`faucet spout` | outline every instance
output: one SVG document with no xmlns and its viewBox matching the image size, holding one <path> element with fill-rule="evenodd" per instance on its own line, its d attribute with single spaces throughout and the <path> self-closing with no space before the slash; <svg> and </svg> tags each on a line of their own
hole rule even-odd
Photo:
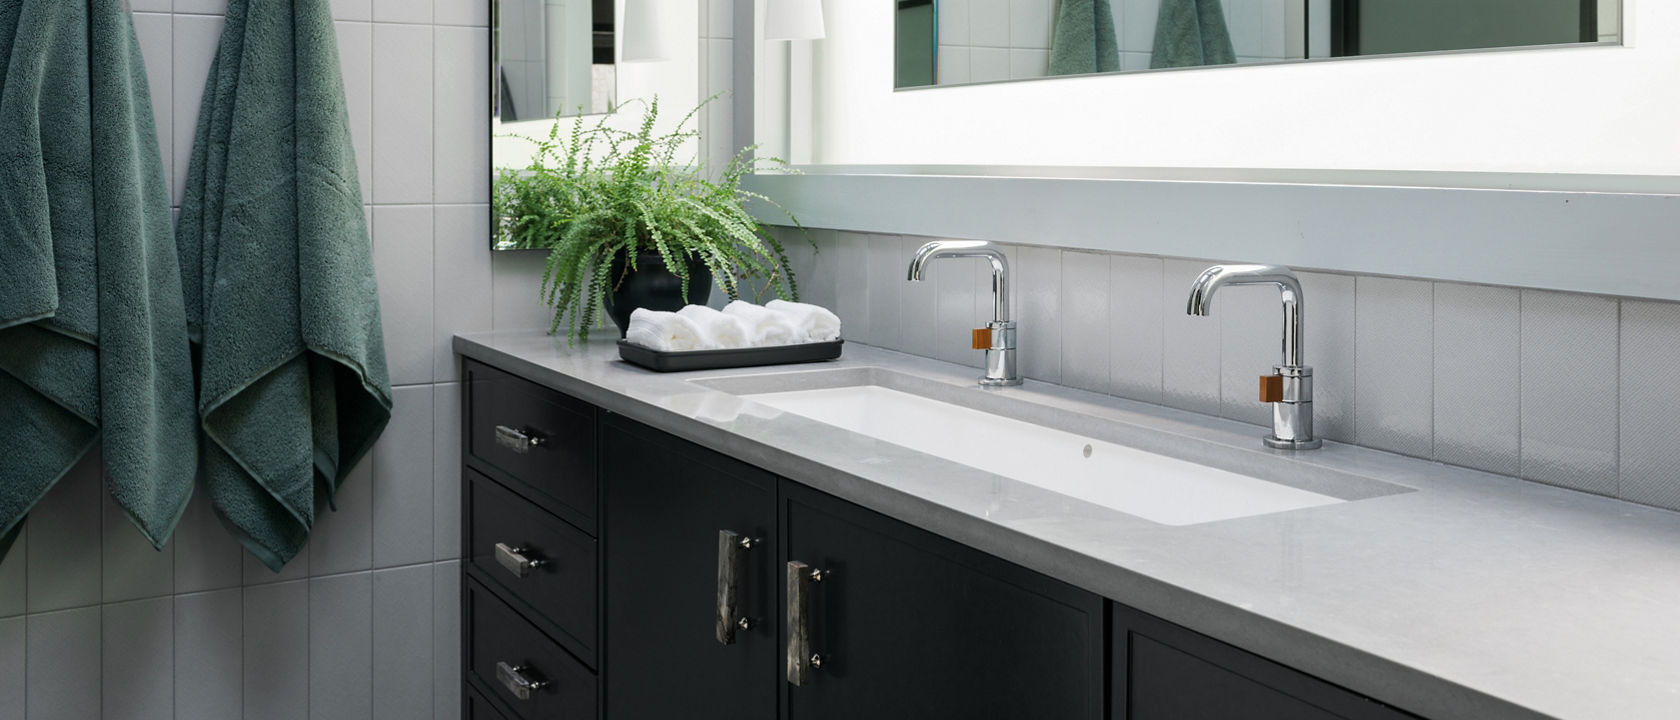
<svg viewBox="0 0 1680 720">
<path fill-rule="evenodd" d="M 1273 405 L 1273 431 L 1263 440 L 1268 447 L 1286 450 L 1305 450 L 1321 447 L 1321 440 L 1314 436 L 1312 406 L 1312 369 L 1303 363 L 1302 314 L 1303 293 L 1298 278 L 1289 268 L 1275 265 L 1220 265 L 1207 268 L 1193 282 L 1186 309 L 1190 316 L 1207 316 L 1211 314 L 1214 296 L 1220 288 L 1235 285 L 1276 285 L 1280 291 L 1283 310 L 1282 361 L 1270 376 L 1262 376 L 1260 400 Z"/>
<path fill-rule="evenodd" d="M 914 282 L 923 281 L 927 264 L 938 258 L 980 258 L 988 261 L 992 269 L 992 280 L 994 295 L 994 310 L 993 323 L 1004 323 L 1010 321 L 1008 266 L 1007 257 L 991 243 L 983 241 L 933 241 L 922 246 L 914 255 L 909 266 L 908 280 Z"/>
</svg>

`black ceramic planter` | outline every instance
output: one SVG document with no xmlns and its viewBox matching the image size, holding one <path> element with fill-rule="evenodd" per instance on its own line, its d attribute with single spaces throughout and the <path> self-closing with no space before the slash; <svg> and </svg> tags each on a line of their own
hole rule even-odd
<svg viewBox="0 0 1680 720">
<path fill-rule="evenodd" d="M 638 308 L 662 311 L 676 311 L 688 304 L 704 304 L 708 301 L 713 281 L 712 274 L 703 262 L 691 257 L 687 258 L 687 272 L 690 278 L 687 300 L 683 297 L 680 277 L 668 268 L 662 257 L 656 252 L 642 252 L 637 255 L 636 269 L 625 276 L 627 253 L 620 252 L 612 261 L 610 276 L 616 285 L 608 290 L 605 303 L 605 310 L 619 328 L 621 339 L 626 334 L 632 312 Z"/>
</svg>

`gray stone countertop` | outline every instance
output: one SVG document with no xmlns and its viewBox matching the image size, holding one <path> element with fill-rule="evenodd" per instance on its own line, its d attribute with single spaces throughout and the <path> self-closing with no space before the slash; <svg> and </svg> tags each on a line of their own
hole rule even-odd
<svg viewBox="0 0 1680 720">
<path fill-rule="evenodd" d="M 1030 381 L 1020 388 L 985 391 L 974 384 L 975 369 L 849 343 L 840 361 L 810 365 L 661 374 L 620 362 L 610 337 L 569 349 L 564 339 L 524 331 L 456 336 L 456 352 L 960 542 L 1425 717 L 1444 719 L 1538 718 L 1648 720 L 1680 718 L 1680 514 L 1335 442 L 1313 452 L 1288 454 L 1262 449 L 1256 426 Z M 1166 526 L 1079 501 L 1046 501 L 1046 490 L 790 414 L 768 420 L 747 401 L 689 380 L 845 368 L 882 368 L 978 393 L 1003 393 L 1047 408 L 1088 414 L 1094 422 L 1142 426 L 1248 453 L 1259 463 L 1298 463 L 1302 471 L 1327 468 L 1416 490 L 1339 504 L 1188 526 Z"/>
</svg>

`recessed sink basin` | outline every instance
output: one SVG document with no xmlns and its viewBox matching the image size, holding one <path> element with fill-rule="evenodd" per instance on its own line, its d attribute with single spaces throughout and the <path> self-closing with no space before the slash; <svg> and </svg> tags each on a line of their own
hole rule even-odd
<svg viewBox="0 0 1680 720">
<path fill-rule="evenodd" d="M 1229 456 L 1235 450 L 1188 438 L 1151 437 L 1149 430 L 1084 417 L 976 390 L 970 392 L 897 372 L 852 370 L 722 378 L 696 382 L 740 395 L 743 399 L 1162 524 L 1187 525 L 1317 507 L 1410 490 L 1370 479 L 1263 455 L 1247 460 L 1273 477 L 1268 479 L 1220 466 L 1242 465 Z M 1138 448 L 1153 444 L 1201 455 L 1199 462 Z M 1092 429 L 1135 435 L 1145 441 L 1124 444 L 1099 437 Z M 1084 432 L 1017 419 L 1021 416 L 1080 423 Z M 1267 467 L 1268 461 L 1294 466 L 1296 477 L 1276 483 L 1290 468 Z M 983 410 L 968 406 L 977 402 L 994 406 Z M 928 395 L 944 395 L 964 405 Z"/>
</svg>

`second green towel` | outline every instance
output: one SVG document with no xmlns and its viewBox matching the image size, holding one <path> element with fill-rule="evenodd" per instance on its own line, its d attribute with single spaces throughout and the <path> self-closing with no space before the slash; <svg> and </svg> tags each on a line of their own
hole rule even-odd
<svg viewBox="0 0 1680 720">
<path fill-rule="evenodd" d="M 276 572 L 301 549 L 313 524 L 317 486 L 330 496 L 381 434 L 390 417 L 391 400 L 374 272 L 328 0 L 230 0 L 220 45 L 205 89 L 178 231 L 188 319 L 201 365 L 198 406 L 205 442 L 203 474 L 210 497 L 249 551 Z"/>
</svg>

